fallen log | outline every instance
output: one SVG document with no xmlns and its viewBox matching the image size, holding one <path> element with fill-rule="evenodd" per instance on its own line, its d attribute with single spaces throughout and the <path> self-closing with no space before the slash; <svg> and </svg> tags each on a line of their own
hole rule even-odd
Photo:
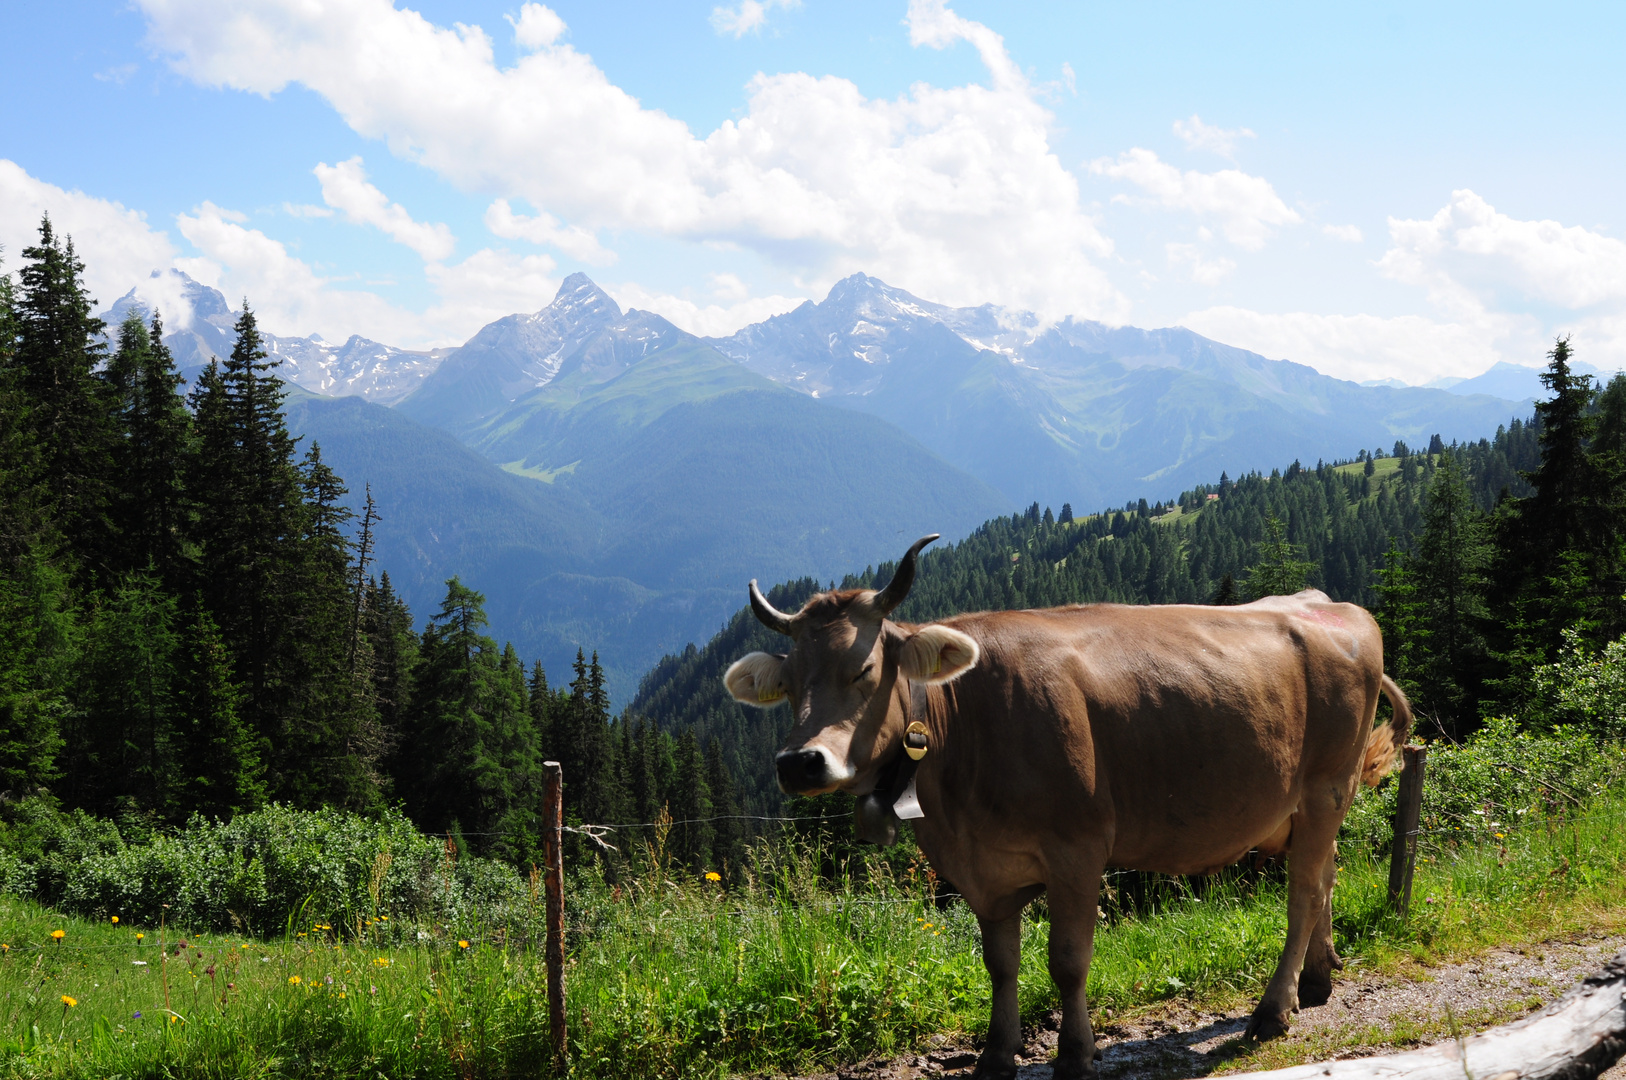
<svg viewBox="0 0 1626 1080">
<path fill-rule="evenodd" d="M 1225 1080 L 1440 1080 L 1592 1080 L 1626 1054 L 1626 953 L 1623 949 L 1598 972 L 1588 977 L 1556 1002 L 1519 1021 L 1474 1036 L 1396 1055 L 1326 1062 L 1277 1070 L 1229 1075 Z"/>
</svg>

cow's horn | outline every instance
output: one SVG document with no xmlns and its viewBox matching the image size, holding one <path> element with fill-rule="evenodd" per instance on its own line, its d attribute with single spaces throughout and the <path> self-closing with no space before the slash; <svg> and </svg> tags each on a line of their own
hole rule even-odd
<svg viewBox="0 0 1626 1080">
<path fill-rule="evenodd" d="M 768 629 L 789 636 L 792 632 L 792 618 L 774 608 L 760 592 L 756 579 L 751 579 L 749 586 L 750 603 L 756 616 Z"/>
<path fill-rule="evenodd" d="M 885 588 L 875 595 L 874 602 L 875 609 L 883 615 L 888 614 L 904 600 L 911 589 L 917 568 L 917 556 L 924 547 L 939 538 L 940 534 L 931 534 L 916 541 L 901 559 L 893 578 Z"/>
</svg>

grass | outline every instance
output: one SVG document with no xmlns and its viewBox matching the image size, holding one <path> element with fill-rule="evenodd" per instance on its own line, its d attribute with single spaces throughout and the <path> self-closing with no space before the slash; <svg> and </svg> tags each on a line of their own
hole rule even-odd
<svg viewBox="0 0 1626 1080">
<path fill-rule="evenodd" d="M 166 928 L 160 954 L 157 928 L 64 918 L 20 899 L 0 897 L 0 1077 L 483 1077 L 547 1075 L 545 985 L 530 926 L 488 925 L 464 939 L 429 921 L 406 930 L 366 921 L 341 931 L 308 919 L 271 942 L 226 935 L 184 936 Z M 819 878 L 815 853 L 783 847 L 762 851 L 747 885 L 725 892 L 717 884 L 651 873 L 612 890 L 585 876 L 572 881 L 567 983 L 575 1076 L 701 1077 L 798 1070 L 911 1048 L 933 1032 L 977 1033 L 986 1022 L 987 992 L 975 921 L 961 903 L 940 910 L 930 902 L 930 875 L 919 865 L 894 874 L 879 859 L 836 886 Z M 1335 909 L 1340 950 L 1368 966 L 1391 970 L 1580 929 L 1617 928 L 1626 922 L 1626 797 L 1606 792 L 1584 812 L 1531 824 L 1497 842 L 1427 850 L 1415 883 L 1412 920 L 1401 926 L 1384 906 L 1387 866 L 1360 843 L 1344 849 Z M 1280 875 L 1234 875 L 1196 894 L 1179 882 L 1102 924 L 1091 974 L 1092 1008 L 1125 1017 L 1178 995 L 1207 1007 L 1233 1008 L 1256 996 L 1275 962 L 1285 925 Z M 1024 1018 L 1036 1019 L 1056 1005 L 1045 967 L 1046 921 L 1041 903 L 1025 921 L 1021 995 Z M 1318 1044 L 1244 1049 L 1227 1067 L 1276 1067 L 1342 1048 Z"/>
</svg>

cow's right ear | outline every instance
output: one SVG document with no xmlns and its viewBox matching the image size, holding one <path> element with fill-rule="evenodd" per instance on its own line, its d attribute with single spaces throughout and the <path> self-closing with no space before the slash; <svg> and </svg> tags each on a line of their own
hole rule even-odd
<svg viewBox="0 0 1626 1080">
<path fill-rule="evenodd" d="M 753 652 L 733 663 L 724 674 L 725 686 L 735 699 L 745 704 L 758 707 L 770 706 L 784 699 L 787 692 L 784 670 L 785 657 L 761 652 Z"/>
<path fill-rule="evenodd" d="M 978 661 L 980 650 L 975 640 L 963 632 L 938 624 L 929 624 L 919 629 L 904 641 L 899 657 L 899 669 L 909 679 L 932 684 L 948 682 L 973 667 Z"/>
</svg>

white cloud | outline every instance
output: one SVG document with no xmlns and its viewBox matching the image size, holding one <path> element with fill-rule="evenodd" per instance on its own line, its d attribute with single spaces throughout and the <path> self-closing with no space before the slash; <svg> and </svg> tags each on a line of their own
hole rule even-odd
<svg viewBox="0 0 1626 1080">
<path fill-rule="evenodd" d="M 1073 68 L 1069 62 L 1063 62 L 1061 69 L 1064 84 L 1070 94 L 1076 96 L 1077 92 L 1076 78 L 1076 74 Z"/>
<path fill-rule="evenodd" d="M 1377 265 L 1388 277 L 1425 288 L 1441 306 L 1478 305 L 1498 297 L 1523 296 L 1571 310 L 1626 306 L 1626 243 L 1579 226 L 1567 226 L 1552 220 L 1522 221 L 1501 213 L 1470 189 L 1454 191 L 1447 205 L 1428 220 L 1389 219 L 1391 246 Z"/>
<path fill-rule="evenodd" d="M 530 217 L 514 213 L 507 199 L 498 198 L 488 208 L 483 219 L 488 230 L 494 235 L 507 239 L 522 239 L 538 245 L 552 246 L 581 261 L 596 266 L 612 265 L 617 260 L 616 253 L 603 248 L 592 233 L 579 227 L 562 225 L 553 215 L 542 212 Z"/>
<path fill-rule="evenodd" d="M 801 7 L 800 0 L 743 0 L 735 9 L 724 6 L 714 7 L 709 20 L 712 27 L 720 35 L 732 34 L 737 40 L 749 32 L 758 32 L 766 23 L 770 10 L 777 8 L 789 10 Z"/>
<path fill-rule="evenodd" d="M 439 262 L 449 257 L 455 246 L 455 239 L 447 225 L 416 222 L 407 210 L 398 203 L 391 203 L 380 189 L 368 182 L 361 157 L 355 156 L 334 166 L 319 162 L 313 171 L 320 183 L 324 202 L 353 223 L 373 226 L 414 251 L 427 262 Z"/>
<path fill-rule="evenodd" d="M 1322 227 L 1322 233 L 1338 241 L 1349 243 L 1360 243 L 1363 239 L 1363 232 L 1356 225 L 1339 225 L 1327 224 Z"/>
<path fill-rule="evenodd" d="M 168 266 L 176 253 L 167 234 L 150 226 L 142 213 L 77 190 L 66 190 L 32 176 L 14 162 L 0 158 L 0 254 L 4 260 L 0 272 L 14 272 L 21 263 L 23 249 L 38 242 L 41 217 L 49 213 L 58 236 L 71 236 L 77 254 L 85 265 L 84 281 L 101 308 L 109 305 L 139 281 L 147 279 L 153 269 Z M 172 326 L 182 313 L 171 303 L 163 309 Z"/>
<path fill-rule="evenodd" d="M 713 273 L 708 276 L 712 294 L 719 299 L 730 302 L 743 300 L 749 296 L 749 287 L 741 278 L 731 273 Z"/>
<path fill-rule="evenodd" d="M 635 308 L 655 312 L 682 329 L 700 336 L 727 336 L 747 325 L 790 311 L 804 302 L 805 298 L 780 296 L 750 297 L 738 278 L 726 274 L 712 276 L 713 296 L 722 303 L 700 304 L 687 298 L 649 290 L 633 282 L 602 286 L 624 308 Z"/>
<path fill-rule="evenodd" d="M 175 68 L 201 83 L 270 95 L 295 82 L 323 96 L 353 129 L 462 187 L 544 208 L 567 228 L 624 230 L 752 250 L 812 292 L 857 269 L 948 303 L 994 302 L 1059 315 L 1123 318 L 1128 304 L 1094 261 L 1113 249 L 1082 205 L 1076 181 L 1048 144 L 1052 119 L 995 32 L 933 0 L 914 0 L 906 19 L 913 44 L 941 49 L 963 40 L 977 49 L 989 73 L 988 84 L 941 88 L 921 84 L 895 100 L 866 99 L 850 80 L 801 74 L 760 75 L 750 82 L 745 112 L 701 138 L 668 114 L 643 107 L 572 46 L 559 42 L 559 26 L 523 8 L 515 32 L 536 48 L 507 68 L 498 67 L 490 39 L 478 27 L 441 27 L 386 0 L 249 0 L 226 7 L 208 0 L 142 0 L 154 43 L 170 54 Z"/>
<path fill-rule="evenodd" d="M 559 15 L 546 6 L 531 2 L 522 5 L 519 20 L 514 20 L 511 16 L 507 17 L 514 28 L 515 41 L 521 46 L 533 50 L 552 46 L 566 30 L 566 25 Z"/>
<path fill-rule="evenodd" d="M 1278 196 L 1269 181 L 1232 169 L 1209 173 L 1181 170 L 1160 160 L 1154 151 L 1135 147 L 1115 159 L 1101 158 L 1089 163 L 1091 173 L 1130 182 L 1145 191 L 1155 205 L 1218 220 L 1222 233 L 1235 245 L 1250 252 L 1260 250 L 1278 226 L 1298 224 L 1304 219 Z M 1143 201 L 1117 195 L 1115 201 L 1132 202 Z"/>
<path fill-rule="evenodd" d="M 175 260 L 176 265 L 202 282 L 221 289 L 233 304 L 246 295 L 264 328 L 279 334 L 305 335 L 314 331 L 331 340 L 343 340 L 353 333 L 392 344 L 410 347 L 459 344 L 490 320 L 520 310 L 534 310 L 545 305 L 559 287 L 553 260 L 543 255 L 520 257 L 486 248 L 456 264 L 428 263 L 424 271 L 439 295 L 439 303 L 422 312 L 408 311 L 367 290 L 343 287 L 343 282 L 321 276 L 276 240 L 239 222 L 241 216 L 207 201 L 190 213 L 177 216 L 178 227 L 203 257 Z"/>
<path fill-rule="evenodd" d="M 126 63 L 121 65 L 112 66 L 102 71 L 94 73 L 93 78 L 99 81 L 112 83 L 122 86 L 137 72 L 138 66 L 134 63 Z"/>
<path fill-rule="evenodd" d="M 1626 243 L 1595 231 L 1550 220 L 1520 220 L 1499 212 L 1474 191 L 1455 190 L 1446 205 L 1428 220 L 1390 219 L 1390 247 L 1376 265 L 1389 278 L 1420 288 L 1439 311 L 1461 321 L 1519 318 L 1545 326 L 1541 339 L 1521 342 L 1517 353 L 1506 359 L 1530 364 L 1546 350 L 1541 341 L 1561 332 L 1572 333 L 1579 352 L 1588 362 L 1611 369 L 1626 363 Z"/>
<path fill-rule="evenodd" d="M 1340 377 L 1357 380 L 1396 377 L 1415 385 L 1443 376 L 1475 376 L 1498 361 L 1538 366 L 1556 334 L 1570 333 L 1582 360 L 1609 371 L 1626 365 L 1626 243 L 1585 228 L 1548 220 L 1526 221 L 1501 213 L 1472 190 L 1457 190 L 1442 209 L 1428 219 L 1389 219 L 1390 247 L 1375 265 L 1384 276 L 1418 289 L 1431 313 L 1394 316 L 1266 313 L 1235 307 L 1215 307 L 1189 314 L 1182 323 L 1211 337 L 1274 357 L 1295 360 Z M 1341 240 L 1339 226 L 1323 229 Z"/>
<path fill-rule="evenodd" d="M 503 250 L 486 248 L 474 253 L 458 264 L 428 266 L 425 272 L 438 291 L 441 302 L 424 316 L 445 343 L 461 343 L 486 323 L 516 312 L 537 311 L 552 301 L 561 283 L 555 260 L 545 255 L 516 255 Z"/>
<path fill-rule="evenodd" d="M 1199 284 L 1214 285 L 1235 270 L 1237 263 L 1227 258 L 1208 259 L 1198 244 L 1171 243 L 1164 245 L 1170 265 L 1187 267 L 1191 278 Z"/>
<path fill-rule="evenodd" d="M 1256 138 L 1255 132 L 1246 128 L 1228 129 L 1204 123 L 1197 114 L 1193 114 L 1189 121 L 1175 120 L 1172 126 L 1173 132 L 1184 141 L 1189 149 L 1210 151 L 1222 157 L 1233 158 L 1237 139 L 1242 138 Z"/>
</svg>

